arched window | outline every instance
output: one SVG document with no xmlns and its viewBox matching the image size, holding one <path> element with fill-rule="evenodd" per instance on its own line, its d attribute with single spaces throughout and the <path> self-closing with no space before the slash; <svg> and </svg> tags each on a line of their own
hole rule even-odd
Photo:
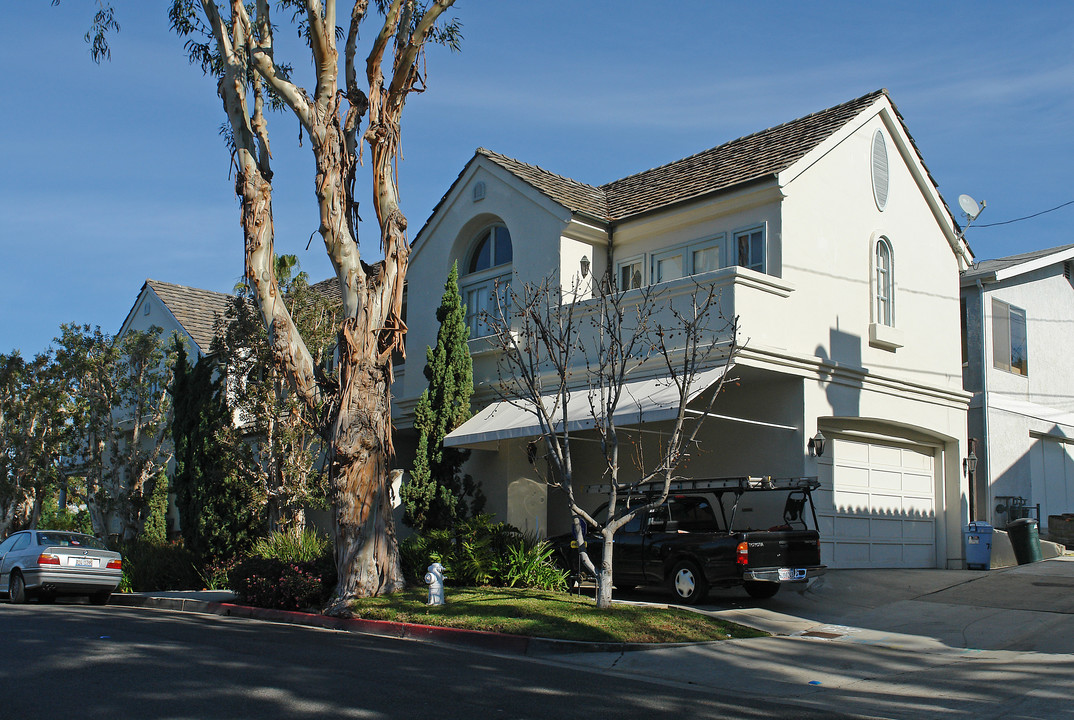
<svg viewBox="0 0 1074 720">
<path fill-rule="evenodd" d="M 467 267 L 467 274 L 477 273 L 495 267 L 511 263 L 513 254 L 510 235 L 505 225 L 494 225 L 482 231 L 478 236 L 472 247 L 469 263 Z"/>
<path fill-rule="evenodd" d="M 885 237 L 879 237 L 875 247 L 875 315 L 874 322 L 894 328 L 895 321 L 894 302 L 894 280 L 893 253 L 889 240 Z"/>
<path fill-rule="evenodd" d="M 466 306 L 467 323 L 472 338 L 489 334 L 490 329 L 485 319 L 487 314 L 495 314 L 498 308 L 497 297 L 506 300 L 510 282 L 513 251 L 509 229 L 504 224 L 494 224 L 481 230 L 471 244 L 463 276 L 460 280 L 460 290 Z"/>
</svg>

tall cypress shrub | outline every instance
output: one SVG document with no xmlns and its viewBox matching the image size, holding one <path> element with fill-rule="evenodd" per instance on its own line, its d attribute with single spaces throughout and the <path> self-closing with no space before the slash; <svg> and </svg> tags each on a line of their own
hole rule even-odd
<svg viewBox="0 0 1074 720">
<path fill-rule="evenodd" d="M 468 349 L 469 329 L 466 323 L 466 313 L 458 286 L 457 262 L 451 269 L 437 314 L 440 325 L 435 348 L 427 347 L 424 373 L 430 384 L 421 396 L 415 410 L 415 428 L 419 433 L 417 453 L 409 480 L 402 488 L 401 495 L 404 506 L 404 522 L 420 533 L 432 529 L 448 529 L 458 521 L 479 513 L 483 508 L 485 499 L 479 485 L 468 475 L 461 475 L 461 469 L 470 452 L 443 446 L 444 437 L 470 417 L 470 401 L 473 391 L 472 360 Z"/>
<path fill-rule="evenodd" d="M 252 453 L 233 426 L 223 378 L 215 378 L 214 362 L 202 357 L 190 368 L 182 343 L 177 340 L 178 357 L 173 384 L 173 438 L 175 446 L 175 473 L 173 481 L 184 543 L 199 562 L 232 558 L 246 550 L 265 531 L 264 508 L 265 504 L 264 491 L 252 470 Z"/>
</svg>

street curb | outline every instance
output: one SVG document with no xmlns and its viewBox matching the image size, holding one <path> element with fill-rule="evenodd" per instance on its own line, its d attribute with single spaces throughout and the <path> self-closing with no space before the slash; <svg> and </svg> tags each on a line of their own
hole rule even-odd
<svg viewBox="0 0 1074 720">
<path fill-rule="evenodd" d="M 425 642 L 469 647 L 484 650 L 530 656 L 577 653 L 620 652 L 709 645 L 720 641 L 689 643 L 626 643 L 578 641 L 513 635 L 488 631 L 459 629 L 389 621 L 334 617 L 311 613 L 263 608 L 193 599 L 156 597 L 118 593 L 112 595 L 109 602 L 115 606 L 140 607 L 242 618 Z"/>
</svg>

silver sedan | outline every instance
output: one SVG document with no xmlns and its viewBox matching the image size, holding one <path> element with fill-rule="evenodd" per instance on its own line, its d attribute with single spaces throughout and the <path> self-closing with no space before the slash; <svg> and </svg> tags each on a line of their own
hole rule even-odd
<svg viewBox="0 0 1074 720">
<path fill-rule="evenodd" d="M 59 595 L 75 595 L 88 596 L 93 604 L 104 605 L 121 580 L 122 574 L 122 559 L 119 553 L 108 550 L 102 541 L 90 535 L 75 532 L 42 530 L 25 530 L 12 535 L 0 543 L 0 592 L 6 592 L 12 603 L 23 603 L 35 596 L 44 602 L 49 602 Z"/>
</svg>

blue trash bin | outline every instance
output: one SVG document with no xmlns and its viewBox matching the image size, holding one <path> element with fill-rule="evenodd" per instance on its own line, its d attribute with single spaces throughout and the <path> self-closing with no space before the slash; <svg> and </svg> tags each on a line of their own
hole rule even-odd
<svg viewBox="0 0 1074 720">
<path fill-rule="evenodd" d="M 982 522 L 970 522 L 964 532 L 964 556 L 967 569 L 990 570 L 993 528 L 990 524 Z"/>
</svg>

